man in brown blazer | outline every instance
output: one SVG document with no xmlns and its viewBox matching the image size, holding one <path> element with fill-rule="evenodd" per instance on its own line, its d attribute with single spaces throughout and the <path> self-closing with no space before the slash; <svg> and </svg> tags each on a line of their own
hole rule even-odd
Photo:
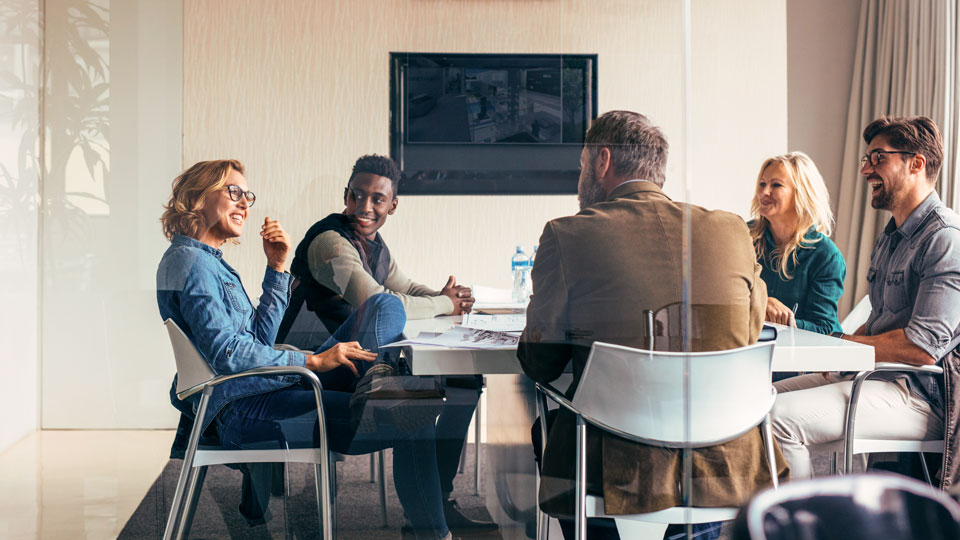
<svg viewBox="0 0 960 540">
<path fill-rule="evenodd" d="M 571 361 L 574 381 L 565 393 L 572 398 L 594 340 L 640 348 L 644 347 L 643 312 L 681 301 L 684 277 L 689 281 L 690 303 L 705 307 L 705 325 L 697 330 L 703 338 L 693 342 L 692 350 L 722 350 L 756 343 L 762 325 L 767 294 L 746 225 L 738 215 L 671 201 L 661 190 L 669 146 L 663 134 L 640 113 L 613 110 L 596 119 L 589 130 L 581 157 L 581 174 L 578 187 L 581 212 L 546 223 L 532 273 L 533 291 L 517 355 L 525 373 L 535 381 L 548 383 L 557 379 Z M 692 452 L 693 491 L 680 493 L 680 457 L 676 451 L 642 445 L 588 429 L 588 493 L 603 495 L 608 515 L 649 512 L 683 504 L 682 495 L 688 496 L 693 506 L 738 506 L 757 490 L 771 483 L 759 429 L 725 444 Z M 539 498 L 542 509 L 553 515 L 569 518 L 574 510 L 575 417 L 561 410 L 550 430 L 543 460 Z M 683 276 L 682 237 L 687 216 L 690 224 L 690 275 Z M 591 522 L 589 537 L 612 536 L 604 524 Z"/>
</svg>

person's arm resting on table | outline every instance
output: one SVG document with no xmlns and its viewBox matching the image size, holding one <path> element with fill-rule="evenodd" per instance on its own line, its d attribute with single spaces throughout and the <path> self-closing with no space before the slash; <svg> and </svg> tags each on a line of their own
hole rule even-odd
<svg viewBox="0 0 960 540">
<path fill-rule="evenodd" d="M 400 298 L 409 319 L 428 318 L 438 315 L 451 313 L 454 309 L 453 303 L 449 297 L 443 295 L 431 296 L 418 296 L 410 293 L 411 289 L 421 291 L 414 283 L 401 274 L 399 279 L 392 275 L 396 273 L 396 264 L 392 259 L 386 283 L 390 285 L 396 284 L 406 290 L 397 290 L 380 285 L 364 268 L 358 252 L 348 241 L 334 231 L 327 231 L 315 238 L 308 249 L 308 262 L 311 274 L 316 281 L 341 295 L 348 303 L 356 308 L 374 294 L 388 293 Z"/>
<path fill-rule="evenodd" d="M 916 365 L 929 365 L 935 363 L 947 353 L 955 330 L 960 324 L 960 231 L 953 229 L 944 229 L 937 232 L 922 258 L 922 277 L 910 321 L 905 329 L 897 329 L 874 336 L 845 336 L 851 340 L 874 346 L 876 362 L 898 362 Z"/>
</svg>

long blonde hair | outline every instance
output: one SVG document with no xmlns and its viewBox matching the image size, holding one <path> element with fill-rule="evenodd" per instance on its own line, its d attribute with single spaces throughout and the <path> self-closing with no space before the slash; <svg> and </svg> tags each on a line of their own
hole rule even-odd
<svg viewBox="0 0 960 540">
<path fill-rule="evenodd" d="M 205 225 L 201 211 L 206 197 L 212 193 L 224 188 L 231 168 L 244 175 L 244 166 L 237 160 L 228 159 L 198 162 L 179 175 L 173 182 L 171 196 L 160 219 L 164 234 L 171 241 L 176 234 L 198 239 Z"/>
<path fill-rule="evenodd" d="M 762 259 L 769 250 L 773 263 L 781 277 L 786 280 L 792 279 L 794 270 L 798 262 L 797 249 L 812 249 L 819 239 L 804 239 L 811 227 L 826 236 L 831 236 L 834 220 L 830 205 L 829 194 L 821 175 L 812 159 L 803 152 L 791 152 L 784 155 L 769 158 L 761 166 L 757 180 L 758 185 L 767 166 L 778 163 L 783 166 L 794 189 L 794 204 L 798 218 L 797 227 L 786 244 L 781 250 L 774 246 L 767 246 L 764 234 L 770 224 L 766 218 L 760 215 L 760 204 L 756 189 L 751 205 L 751 218 L 753 222 L 750 231 L 758 258 Z"/>
</svg>

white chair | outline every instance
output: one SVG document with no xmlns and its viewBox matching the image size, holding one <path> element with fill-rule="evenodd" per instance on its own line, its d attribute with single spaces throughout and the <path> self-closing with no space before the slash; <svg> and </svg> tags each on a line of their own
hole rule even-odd
<svg viewBox="0 0 960 540">
<path fill-rule="evenodd" d="M 924 475 L 928 483 L 933 484 L 932 478 L 922 454 L 926 452 L 943 453 L 945 446 L 944 440 L 926 440 L 875 439 L 855 438 L 856 413 L 863 383 L 876 374 L 893 372 L 908 373 L 923 373 L 935 376 L 943 376 L 943 368 L 935 365 L 919 366 L 895 363 L 877 363 L 873 370 L 859 372 L 854 379 L 846 415 L 843 446 L 844 456 L 844 471 L 847 475 L 853 471 L 853 455 L 858 454 L 864 454 L 882 452 L 918 452 L 922 455 L 920 461 Z"/>
<path fill-rule="evenodd" d="M 854 455 L 881 452 L 923 452 L 944 453 L 944 440 L 918 441 L 914 440 L 872 439 L 855 438 L 855 430 L 856 412 L 863 383 L 879 372 L 925 373 L 937 376 L 943 376 L 943 370 L 938 366 L 917 366 L 895 363 L 879 363 L 873 370 L 861 372 L 854 378 L 853 385 L 846 415 L 845 434 L 843 442 L 844 464 L 843 471 L 847 474 L 852 472 Z M 844 333 L 852 334 L 866 322 L 871 312 L 872 308 L 869 296 L 864 296 L 844 319 L 841 325 Z M 932 479 L 924 459 L 920 459 L 927 482 L 932 483 Z"/>
<path fill-rule="evenodd" d="M 701 523 L 734 519 L 738 508 L 712 508 L 676 507 L 646 514 L 609 516 L 604 513 L 603 498 L 586 494 L 586 429 L 588 424 L 605 431 L 642 444 L 675 449 L 692 449 L 717 445 L 735 439 L 761 425 L 773 484 L 777 485 L 774 444 L 769 425 L 769 413 L 777 395 L 770 381 L 774 342 L 768 342 L 726 351 L 686 353 L 650 351 L 596 342 L 592 348 L 573 399 L 568 401 L 562 393 L 546 384 L 537 384 L 538 391 L 576 415 L 576 539 L 585 539 L 587 517 L 602 517 L 659 523 Z M 541 396 L 537 401 L 540 417 L 546 418 L 546 401 Z M 547 532 L 541 513 L 539 530 Z"/>
<path fill-rule="evenodd" d="M 175 537 L 179 539 L 187 536 L 207 466 L 216 464 L 301 462 L 315 464 L 315 481 L 320 529 L 324 540 L 332 540 L 335 526 L 333 522 L 330 455 L 328 451 L 320 384 L 315 374 L 304 367 L 259 367 L 235 374 L 217 376 L 175 322 L 168 318 L 165 322 L 171 341 L 177 365 L 177 397 L 182 400 L 197 393 L 201 396 L 196 418 L 203 419 L 214 386 L 240 377 L 271 375 L 299 375 L 311 385 L 315 394 L 319 421 L 319 444 L 316 448 L 249 450 L 225 450 L 218 446 L 199 446 L 202 421 L 195 421 L 191 431 L 171 509 L 164 533 L 164 540 Z"/>
</svg>

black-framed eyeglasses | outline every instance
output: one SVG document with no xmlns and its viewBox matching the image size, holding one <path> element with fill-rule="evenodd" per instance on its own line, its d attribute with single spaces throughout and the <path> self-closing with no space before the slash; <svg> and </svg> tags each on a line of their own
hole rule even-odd
<svg viewBox="0 0 960 540">
<path fill-rule="evenodd" d="M 256 195 L 251 191 L 245 191 L 236 185 L 228 185 L 226 188 L 231 199 L 236 202 L 240 201 L 242 195 L 246 199 L 248 206 L 254 206 L 256 199 Z"/>
<path fill-rule="evenodd" d="M 872 166 L 876 166 L 883 162 L 885 158 L 881 157 L 886 154 L 897 154 L 916 155 L 918 152 L 902 151 L 889 151 L 878 149 L 872 151 L 861 157 L 860 166 L 862 168 L 869 162 Z"/>
</svg>

